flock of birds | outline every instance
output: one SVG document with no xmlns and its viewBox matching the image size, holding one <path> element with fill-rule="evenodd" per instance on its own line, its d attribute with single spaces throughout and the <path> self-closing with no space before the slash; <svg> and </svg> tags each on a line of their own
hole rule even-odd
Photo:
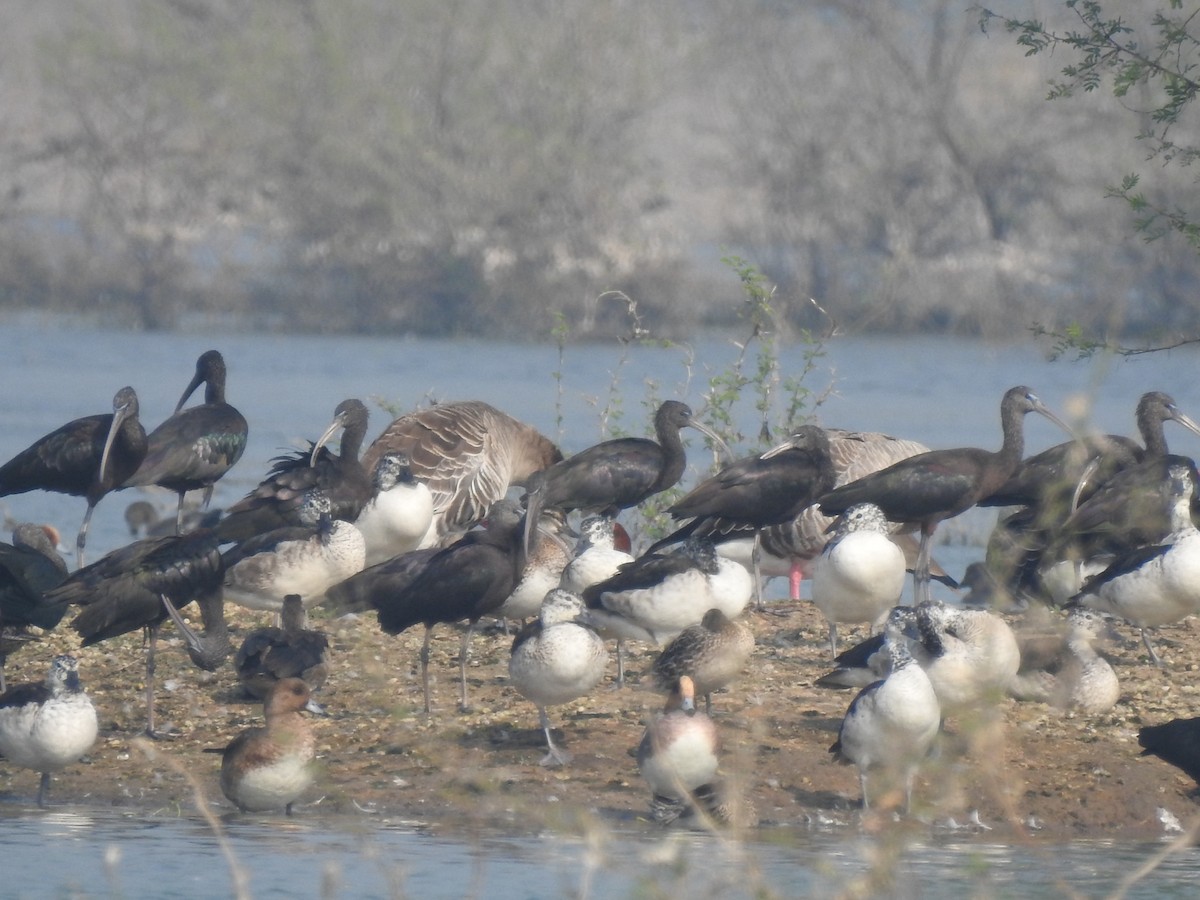
<svg viewBox="0 0 1200 900">
<path fill-rule="evenodd" d="M 606 440 L 567 458 L 538 431 L 483 402 L 446 403 L 396 418 L 364 451 L 369 411 L 355 398 L 340 403 L 328 428 L 306 450 L 277 457 L 259 485 L 228 509 L 188 520 L 185 495 L 203 490 L 203 506 L 246 448 L 248 422 L 225 398 L 226 364 L 216 350 L 204 353 L 173 414 L 147 435 L 132 387 L 116 392 L 112 413 L 72 420 L 0 465 L 0 496 L 41 489 L 85 497 L 87 507 L 76 541 L 76 569 L 68 571 L 49 527 L 19 524 L 0 561 L 0 756 L 41 773 L 38 803 L 45 804 L 51 773 L 84 755 L 97 739 L 97 719 L 70 654 L 55 657 L 45 682 L 4 688 L 3 660 L 67 618 L 85 647 L 140 629 L 146 632 L 146 732 L 154 737 L 155 646 L 162 625 L 174 621 L 194 664 L 211 672 L 231 657 L 246 691 L 264 700 L 265 722 L 222 748 L 221 789 L 242 810 L 290 809 L 309 784 L 315 743 L 303 711 L 320 711 L 312 698 L 329 673 L 328 639 L 306 625 L 306 610 L 320 603 L 335 614 L 372 612 L 388 635 L 424 625 L 420 664 L 426 713 L 431 709 L 428 668 L 431 633 L 437 624 L 465 623 L 460 650 L 460 706 L 467 708 L 466 662 L 471 634 L 483 617 L 521 621 L 507 666 L 512 687 L 536 706 L 548 749 L 543 765 L 565 765 L 571 756 L 553 740 L 547 708 L 583 697 L 605 679 L 609 639 L 617 642 L 617 684 L 624 683 L 623 647 L 631 639 L 662 646 L 648 679 L 669 697 L 636 751 L 658 821 L 725 811 L 710 696 L 739 677 L 755 648 L 745 612 L 762 605 L 762 578 L 785 574 L 796 598 L 801 577 L 811 577 L 813 602 L 827 620 L 834 667 L 817 684 L 858 689 L 830 752 L 859 769 L 864 808 L 870 803 L 869 775 L 904 787 L 906 800 L 948 714 L 988 712 L 1006 694 L 1096 713 L 1110 709 L 1120 695 L 1116 675 L 1096 645 L 1114 617 L 1138 628 L 1153 663 L 1162 665 L 1147 631 L 1200 612 L 1200 533 L 1195 524 L 1200 479 L 1192 459 L 1168 453 L 1163 424 L 1172 421 L 1200 436 L 1200 428 L 1160 391 L 1143 395 L 1136 413 L 1141 443 L 1119 435 L 1077 436 L 1024 385 L 1007 390 L 1000 404 L 1001 448 L 936 450 L 890 436 L 804 425 L 768 452 L 730 461 L 668 507 L 677 529 L 636 556 L 618 515 L 678 483 L 687 463 L 681 429 L 693 427 L 728 454 L 721 440 L 681 402 L 665 401 L 655 413 L 655 437 Z M 934 600 L 930 580 L 954 581 L 932 560 L 931 542 L 939 523 L 979 504 L 1006 507 L 973 584 L 973 594 L 1006 595 L 1062 614 L 1056 633 L 1019 637 L 995 610 Z M 178 494 L 176 522 L 86 565 L 86 532 L 95 505 L 112 491 L 153 484 Z M 1200 721 L 1178 720 L 1142 730 L 1145 751 L 1200 774 Z M 1031 411 L 1062 425 L 1069 440 L 1025 459 L 1022 422 Z M 253 630 L 235 651 L 225 619 L 225 602 L 278 614 L 276 625 Z M 877 634 L 838 654 L 838 624 L 868 623 Z M 131 528 L 153 528 L 142 503 L 128 507 Z M 179 611 L 195 602 L 203 628 L 193 629 Z M 914 576 L 913 605 L 899 605 L 908 571 Z M 183 406 L 202 383 L 204 403 Z"/>
</svg>

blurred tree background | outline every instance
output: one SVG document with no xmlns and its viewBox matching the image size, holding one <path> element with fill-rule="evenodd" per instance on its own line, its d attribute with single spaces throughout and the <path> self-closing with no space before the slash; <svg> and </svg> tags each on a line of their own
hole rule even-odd
<svg viewBox="0 0 1200 900">
<path fill-rule="evenodd" d="M 625 329 L 625 305 L 606 292 L 625 292 L 657 333 L 682 335 L 725 326 L 737 315 L 738 279 L 718 262 L 729 251 L 752 261 L 777 285 L 776 310 L 793 326 L 810 326 L 814 299 L 842 326 L 860 331 L 948 331 L 997 337 L 1074 322 L 1127 335 L 1198 326 L 1200 264 L 1187 240 L 1145 241 L 1105 190 L 1148 162 L 1136 137 L 1161 85 L 1141 83 L 1120 102 L 1085 92 L 1067 104 L 1047 103 L 1047 82 L 1063 64 L 1049 53 L 1030 58 L 1008 34 L 981 31 L 979 11 L 948 0 L 882 4 L 866 0 L 641 3 L 627 0 L 136 0 L 8 0 L 0 14 L 0 309 L 85 314 L 130 327 L 166 329 L 216 322 L 266 329 L 548 338 L 560 313 L 576 337 L 605 337 Z M 1138 189 L 1164 209 L 1196 188 L 1187 166 L 1160 167 Z M 992 5 L 1000 16 L 1071 20 L 1064 3 Z M 1194 114 L 1173 123 L 1175 141 L 1200 146 Z"/>
</svg>

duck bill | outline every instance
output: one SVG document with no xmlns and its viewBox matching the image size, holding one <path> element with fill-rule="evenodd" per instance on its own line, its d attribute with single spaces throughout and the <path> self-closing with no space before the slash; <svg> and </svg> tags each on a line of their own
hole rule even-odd
<svg viewBox="0 0 1200 900">
<path fill-rule="evenodd" d="M 185 389 L 174 410 L 175 415 L 178 413 L 200 384 L 204 383 L 205 379 L 198 371 L 193 377 L 191 381 Z"/>
<path fill-rule="evenodd" d="M 323 707 L 310 697 L 304 708 L 308 712 L 314 715 L 321 716 L 328 716 L 328 712 Z"/>
<path fill-rule="evenodd" d="M 322 434 L 314 445 L 310 457 L 310 467 L 314 466 L 320 451 L 328 442 L 338 430 L 345 426 L 342 417 L 338 416 L 331 423 Z"/>
<path fill-rule="evenodd" d="M 130 416 L 129 406 L 121 406 L 114 410 L 110 428 L 106 437 L 102 452 L 97 481 L 103 484 L 106 474 L 111 450 L 121 426 Z"/>
</svg>

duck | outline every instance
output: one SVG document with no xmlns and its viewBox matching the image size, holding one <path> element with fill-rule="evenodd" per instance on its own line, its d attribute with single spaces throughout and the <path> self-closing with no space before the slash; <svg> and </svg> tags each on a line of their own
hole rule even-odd
<svg viewBox="0 0 1200 900">
<path fill-rule="evenodd" d="M 661 713 L 649 723 L 636 750 L 638 770 L 652 792 L 652 809 L 655 820 L 663 825 L 669 823 L 697 805 L 697 797 L 710 797 L 715 793 L 714 784 L 719 768 L 719 741 L 716 726 L 710 717 L 695 708 L 695 684 L 689 676 L 683 674 L 674 685 Z"/>
<path fill-rule="evenodd" d="M 1068 607 L 1083 606 L 1109 613 L 1137 626 L 1153 664 L 1162 669 L 1165 665 L 1149 641 L 1147 629 L 1175 623 L 1200 611 L 1200 531 L 1193 522 L 1191 508 L 1196 492 L 1198 477 L 1195 467 L 1189 462 L 1168 466 L 1167 502 L 1170 533 L 1163 540 L 1129 550 L 1117 556 L 1106 569 L 1087 580 L 1080 591 L 1069 601 Z"/>
<path fill-rule="evenodd" d="M 905 815 L 910 812 L 915 775 L 922 761 L 928 757 L 939 732 L 942 714 L 937 694 L 926 671 L 911 654 L 905 641 L 887 637 L 884 646 L 891 665 L 887 676 L 865 687 L 854 697 L 842 721 L 837 739 L 829 750 L 838 761 L 855 765 L 859 772 L 863 810 L 870 809 L 868 774 L 880 771 L 892 778 L 903 778 L 905 794 Z"/>
<path fill-rule="evenodd" d="M 970 610 L 952 607 L 934 599 L 916 606 L 916 622 L 920 644 L 912 649 L 932 684 L 944 713 L 987 710 L 1007 694 L 1020 665 L 1020 648 L 1013 630 L 1004 619 L 986 610 Z"/>
<path fill-rule="evenodd" d="M 426 484 L 414 476 L 408 456 L 398 451 L 382 455 L 376 464 L 372 478 L 373 492 L 355 520 L 356 527 L 362 532 L 365 544 L 366 566 L 372 566 L 398 555 L 417 549 L 432 524 L 434 511 L 433 496 Z"/>
<path fill-rule="evenodd" d="M 538 619 L 522 628 L 513 642 L 508 667 L 510 684 L 517 692 L 537 706 L 540 724 L 546 738 L 548 753 L 539 763 L 543 766 L 564 765 L 570 761 L 571 755 L 554 744 L 546 707 L 566 703 L 586 695 L 603 680 L 609 657 L 604 641 L 590 628 L 577 621 L 585 608 L 579 595 L 554 587 L 544 598 Z"/>
<path fill-rule="evenodd" d="M 1105 713 L 1115 705 L 1121 693 L 1117 675 L 1110 663 L 1093 646 L 1108 631 L 1105 616 L 1097 611 L 1081 607 L 1070 611 L 1067 617 L 1066 633 L 1051 640 L 1021 641 L 1021 665 L 1008 690 L 1016 699 L 1045 702 L 1061 710 L 1076 710 L 1091 715 Z"/>
<path fill-rule="evenodd" d="M 582 594 L 587 608 L 584 620 L 602 634 L 618 640 L 618 684 L 624 684 L 623 648 L 621 641 L 632 639 L 662 645 L 690 625 L 699 623 L 709 609 L 718 608 L 728 617 L 735 618 L 744 611 L 753 593 L 753 580 L 749 571 L 742 565 L 720 557 L 711 541 L 701 538 L 690 538 L 666 552 L 646 554 L 623 566 L 613 576 L 586 589 Z"/>
<path fill-rule="evenodd" d="M 627 550 L 618 547 L 619 524 L 612 517 L 596 515 L 583 518 L 579 524 L 579 535 L 570 559 L 563 569 L 559 586 L 574 593 L 581 594 L 588 588 L 613 576 L 621 566 L 634 560 L 634 556 Z"/>
<path fill-rule="evenodd" d="M 837 657 L 838 623 L 868 623 L 873 631 L 881 627 L 889 612 L 899 602 L 906 577 L 905 553 L 890 538 L 888 521 L 878 506 L 870 502 L 852 505 L 835 521 L 833 534 L 819 556 L 812 578 L 812 600 L 828 623 L 831 657 Z"/>
<path fill-rule="evenodd" d="M 0 695 L 0 756 L 18 766 L 35 770 L 41 775 L 37 799 L 38 806 L 43 808 L 47 805 L 52 773 L 78 760 L 92 748 L 98 736 L 98 722 L 95 709 L 80 681 L 77 658 L 69 653 L 54 657 L 44 682 L 15 685 Z"/>
<path fill-rule="evenodd" d="M 285 596 L 297 594 L 303 597 L 307 609 L 325 600 L 326 589 L 363 570 L 366 558 L 366 548 L 362 534 L 352 522 L 332 519 L 330 499 L 322 490 L 307 491 L 299 513 L 302 524 L 281 527 L 245 540 L 224 551 L 225 577 L 225 598 L 245 608 L 280 612 Z"/>
<path fill-rule="evenodd" d="M 890 654 L 885 644 L 888 639 L 905 640 L 912 654 L 920 661 L 928 655 L 919 647 L 920 635 L 918 630 L 916 608 L 900 604 L 889 611 L 882 631 L 841 652 L 834 658 L 835 668 L 818 678 L 814 683 L 817 687 L 836 689 L 861 689 L 886 676 L 890 670 L 891 661 Z"/>
<path fill-rule="evenodd" d="M 543 511 L 536 533 L 519 580 L 510 595 L 492 616 L 506 622 L 510 619 L 522 621 L 538 614 L 546 596 L 552 590 L 560 586 L 563 572 L 571 557 L 571 547 L 567 539 L 571 534 L 564 516 L 560 510 L 549 509 Z"/>
<path fill-rule="evenodd" d="M 665 646 L 651 667 L 652 682 L 659 690 L 668 691 L 684 674 L 691 678 L 695 692 L 705 696 L 705 714 L 712 715 L 711 694 L 733 682 L 744 669 L 755 647 L 755 637 L 750 628 L 741 620 L 731 619 L 720 609 L 714 608 L 706 612 L 700 623 L 686 627 Z"/>
<path fill-rule="evenodd" d="M 220 783 L 223 794 L 243 812 L 263 812 L 283 808 L 286 815 L 292 815 L 293 806 L 314 781 L 313 765 L 316 749 L 316 738 L 307 720 L 300 714 L 304 711 L 323 716 L 324 710 L 312 699 L 309 685 L 301 678 L 283 678 L 272 686 L 264 702 L 265 725 L 243 730 L 226 748 L 206 751 L 222 753 Z"/>
<path fill-rule="evenodd" d="M 263 700 L 276 682 L 289 677 L 301 677 L 315 692 L 323 686 L 329 674 L 329 638 L 324 633 L 307 627 L 305 609 L 300 595 L 290 594 L 284 598 L 281 613 L 281 625 L 258 628 L 248 634 L 235 655 L 234 667 L 240 682 L 249 695 Z"/>
</svg>

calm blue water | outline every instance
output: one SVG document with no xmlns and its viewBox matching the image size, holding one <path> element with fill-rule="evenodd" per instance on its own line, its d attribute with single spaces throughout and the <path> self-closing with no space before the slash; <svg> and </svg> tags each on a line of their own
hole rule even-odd
<svg viewBox="0 0 1200 900">
<path fill-rule="evenodd" d="M 229 397 L 251 424 L 250 446 L 240 464 L 219 486 L 213 503 L 227 506 L 258 482 L 273 456 L 321 433 L 341 399 L 359 396 L 373 408 L 371 438 L 392 418 L 372 401 L 388 402 L 401 412 L 432 399 L 485 399 L 557 438 L 569 453 L 605 437 L 602 411 L 617 403 L 608 425 L 640 434 L 657 400 L 676 396 L 700 411 L 709 379 L 736 358 L 736 347 L 719 339 L 676 348 L 570 347 L 560 364 L 557 348 L 488 343 L 233 334 L 154 335 L 47 327 L 25 321 L 4 323 L 0 337 L 0 370 L 6 390 L 0 404 L 0 459 L 6 459 L 70 418 L 110 410 L 113 392 L 127 383 L 137 388 L 147 429 L 171 413 L 201 351 L 220 348 L 229 366 Z M 785 896 L 834 894 L 865 872 L 879 848 L 853 830 L 772 835 L 740 851 L 706 836 L 603 835 L 597 848 L 571 837 L 482 837 L 472 843 L 376 820 L 328 821 L 234 820 L 227 824 L 233 855 L 249 871 L 253 896 L 439 896 L 517 897 L 666 895 L 751 896 L 760 876 L 767 892 Z M 1005 388 L 1026 383 L 1063 416 L 1111 431 L 1132 432 L 1135 400 L 1147 389 L 1168 390 L 1187 413 L 1200 420 L 1196 353 L 1182 350 L 1125 361 L 1049 363 L 1034 346 L 1006 347 L 952 339 L 839 339 L 829 344 L 805 386 L 824 398 L 815 413 L 821 424 L 885 431 L 936 446 L 999 446 L 998 403 Z M 104 810 L 59 806 L 47 813 L 0 803 L 1 897 L 76 896 L 230 896 L 229 869 L 209 828 L 198 818 L 127 817 Z M 896 896 L 1064 896 L 1064 883 L 1083 896 L 1104 896 L 1157 845 L 1086 844 L 1006 847 L 945 838 L 910 845 L 898 864 Z M 82 499 L 32 493 L 0 500 L 0 510 L 15 519 L 54 522 L 71 545 L 85 506 Z M 1196 850 L 1190 850 L 1160 866 L 1131 896 L 1195 896 Z M 91 560 L 127 542 L 122 510 L 137 495 L 129 492 L 102 500 L 93 520 L 87 555 Z M 981 555 L 987 523 L 960 531 L 937 555 L 952 573 Z M 1050 423 L 1030 416 L 1027 445 L 1030 452 L 1064 439 Z M 743 431 L 755 435 L 759 420 L 750 397 L 735 412 Z M 1177 429 L 1168 434 L 1175 450 L 1192 455 L 1200 451 L 1198 439 Z M 785 375 L 802 371 L 803 347 L 783 349 Z"/>
</svg>

